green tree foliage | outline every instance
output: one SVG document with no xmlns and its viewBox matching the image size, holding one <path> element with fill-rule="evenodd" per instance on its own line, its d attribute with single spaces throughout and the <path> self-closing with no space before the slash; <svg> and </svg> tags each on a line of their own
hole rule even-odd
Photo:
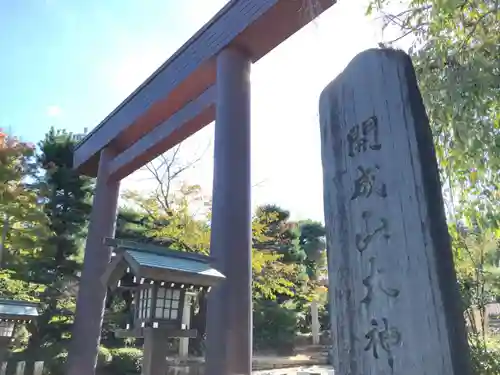
<svg viewBox="0 0 500 375">
<path fill-rule="evenodd" d="M 311 300 L 317 287 L 318 278 L 325 272 L 325 230 L 322 224 L 310 221 L 296 222 L 290 221 L 290 212 L 274 205 L 266 205 L 257 208 L 253 225 L 254 229 L 254 248 L 264 254 L 269 254 L 273 256 L 278 256 L 283 265 L 293 266 L 293 273 L 288 272 L 288 281 L 296 301 L 302 304 Z M 283 302 L 290 298 L 290 293 L 275 292 L 281 295 L 279 299 Z"/>
<path fill-rule="evenodd" d="M 23 142 L 0 131 L 0 267 L 0 294 L 2 298 L 32 301 L 40 286 L 28 282 L 25 277 L 30 268 L 26 266 L 24 258 L 37 251 L 39 239 L 44 238 L 45 233 L 42 226 L 46 223 L 41 206 L 38 201 L 36 193 L 32 191 L 30 183 L 36 171 L 36 160 L 34 156 L 34 145 Z M 21 326 L 16 329 L 12 343 L 15 348 L 24 348 L 27 342 L 27 331 Z"/>
<path fill-rule="evenodd" d="M 256 213 L 256 217 L 259 224 L 264 226 L 262 234 L 266 237 L 255 244 L 255 248 L 269 251 L 273 251 L 283 255 L 283 261 L 288 262 L 293 262 L 299 264 L 303 263 L 307 256 L 304 250 L 300 246 L 299 240 L 300 234 L 297 224 L 289 221 L 290 217 L 290 212 L 275 205 L 265 205 L 257 208 Z"/>
<path fill-rule="evenodd" d="M 310 318 L 309 306 L 311 301 L 321 299 L 325 293 L 321 286 L 326 272 L 325 263 L 326 257 L 324 236 L 326 231 L 321 223 L 310 221 L 295 222 L 291 221 L 289 212 L 275 205 L 266 205 L 257 208 L 254 220 L 254 246 L 256 250 L 253 257 L 254 269 L 253 282 L 254 302 L 257 309 L 263 303 L 265 308 L 259 310 L 261 314 L 271 313 L 276 309 L 285 309 L 281 313 L 285 316 L 294 312 L 297 323 L 293 327 L 305 332 L 310 330 Z M 259 257 L 271 257 L 261 273 L 255 273 L 255 266 L 258 261 Z M 261 284 L 266 287 L 273 286 L 271 293 L 261 294 L 261 286 L 259 282 L 262 278 L 265 282 Z M 255 332 L 268 329 L 255 323 L 254 328 Z M 269 300 L 275 300 L 277 305 L 268 305 Z M 287 270 L 278 274 L 279 277 L 275 276 L 277 270 Z M 269 274 L 274 281 L 275 285 L 270 282 Z"/>
<path fill-rule="evenodd" d="M 67 355 L 66 346 L 73 318 L 79 273 L 88 221 L 93 184 L 91 179 L 80 176 L 72 169 L 74 143 L 71 134 L 51 129 L 39 146 L 39 151 L 36 155 L 34 147 L 17 142 L 1 150 L 0 178 L 6 181 L 0 200 L 1 212 L 8 212 L 9 226 L 5 240 L 7 270 L 0 272 L 0 286 L 3 295 L 40 302 L 41 316 L 16 336 L 15 344 L 18 349 L 25 349 L 21 359 L 28 359 L 26 371 L 31 372 L 34 360 L 46 360 L 47 367 L 54 373 L 62 373 Z M 291 222 L 288 212 L 276 206 L 269 205 L 257 209 L 252 222 L 252 255 L 253 295 L 256 318 L 256 330 L 262 334 L 255 344 L 262 348 L 289 343 L 299 328 L 298 322 L 306 309 L 307 301 L 313 296 L 315 288 L 314 281 L 323 271 L 324 251 L 324 230 L 321 224 L 312 222 Z M 154 168 L 155 181 L 161 185 L 149 193 L 126 191 L 123 195 L 127 204 L 119 210 L 116 232 L 118 238 L 151 243 L 179 250 L 208 254 L 210 242 L 210 200 L 203 195 L 199 186 L 172 182 L 184 168 L 172 169 L 174 165 L 164 158 L 165 165 L 172 170 L 165 182 Z M 101 343 L 113 350 L 101 349 L 102 365 L 108 370 L 135 365 L 140 356 L 140 341 L 115 339 L 113 330 L 124 325 L 129 307 L 126 302 L 132 296 L 124 294 L 108 296 Z M 206 322 L 206 295 L 200 295 L 193 310 L 192 325 L 204 336 Z M 203 351 L 203 340 L 199 340 L 190 346 L 198 353 Z M 275 318 L 279 320 L 275 326 L 269 322 Z"/>
<path fill-rule="evenodd" d="M 389 10 L 397 2 L 390 0 L 377 0 L 372 2 L 369 10 L 381 11 L 387 25 L 395 25 L 400 28 L 403 34 L 416 38 L 410 51 L 417 73 L 420 86 L 432 127 L 443 179 L 451 190 L 448 195 L 449 199 L 458 204 L 457 211 L 468 211 L 471 206 L 486 213 L 479 219 L 498 226 L 499 173 L 500 159 L 500 64 L 500 27 L 499 4 L 497 0 L 410 0 L 408 8 L 395 14 Z"/>
<path fill-rule="evenodd" d="M 44 204 L 44 212 L 47 218 L 47 229 L 50 235 L 39 243 L 39 249 L 28 261 L 30 266 L 29 281 L 42 286 L 37 296 L 40 302 L 40 317 L 28 327 L 30 338 L 27 350 L 27 358 L 35 360 L 44 356 L 45 352 L 59 352 L 70 336 L 70 330 L 73 318 L 80 266 L 81 251 L 90 212 L 89 202 L 93 187 L 92 181 L 88 178 L 80 176 L 72 169 L 74 141 L 70 134 L 51 129 L 39 146 L 38 162 L 43 171 L 37 186 L 37 191 Z"/>
<path fill-rule="evenodd" d="M 281 354 L 289 355 L 293 348 L 294 341 L 298 330 L 298 315 L 294 307 L 287 304 L 279 304 L 275 301 L 259 300 L 255 303 L 253 316 L 254 332 L 254 348 L 260 350 L 277 350 Z"/>
<path fill-rule="evenodd" d="M 253 240 L 252 253 L 253 297 L 255 304 L 259 301 L 273 301 L 278 306 L 291 299 L 299 303 L 301 309 L 308 309 L 305 305 L 312 295 L 314 290 L 311 282 L 316 276 L 309 278 L 309 272 L 316 275 L 324 247 L 324 229 L 321 224 L 311 222 L 297 223 L 289 222 L 289 213 L 276 206 L 269 205 L 258 208 L 252 222 L 252 236 Z M 168 197 L 158 192 L 167 190 L 166 188 L 153 190 L 148 194 L 140 193 L 136 191 L 126 191 L 123 195 L 127 202 L 127 220 L 123 210 L 118 222 L 117 235 L 132 235 L 134 239 L 139 233 L 150 241 L 184 251 L 192 251 L 208 254 L 210 239 L 210 211 L 205 208 L 211 204 L 210 200 L 203 197 L 199 186 L 180 184 L 176 191 L 171 190 Z M 191 320 L 202 335 L 205 331 L 206 302 L 202 295 L 195 305 L 197 313 Z M 195 343 L 194 349 L 203 343 Z M 118 310 L 124 306 L 117 306 Z M 288 314 L 292 313 L 288 307 Z"/>
<path fill-rule="evenodd" d="M 168 212 L 161 202 L 163 197 L 159 198 L 155 190 L 148 195 L 133 191 L 126 191 L 123 196 L 127 199 L 129 207 L 136 207 L 143 216 L 140 220 L 142 235 L 149 237 L 151 241 L 184 251 L 190 251 L 208 254 L 210 241 L 209 212 L 193 212 L 192 206 L 205 207 L 210 201 L 204 200 L 199 186 L 181 185 L 180 189 L 171 195 Z M 289 295 L 293 294 L 293 281 L 299 276 L 296 264 L 284 261 L 287 245 L 277 243 L 281 241 L 287 244 L 292 241 L 297 244 L 297 250 L 304 254 L 301 259 L 305 259 L 306 254 L 298 246 L 300 236 L 290 240 L 291 232 L 284 234 L 277 228 L 281 223 L 275 223 L 271 217 L 274 213 L 266 214 L 266 220 L 262 214 L 257 213 L 252 223 L 253 233 L 253 260 L 252 264 L 254 297 L 274 299 L 278 294 Z M 147 228 L 143 225 L 149 220 L 158 224 Z"/>
<path fill-rule="evenodd" d="M 34 156 L 34 145 L 20 141 L 14 137 L 0 131 L 0 225 L 1 229 L 0 242 L 0 262 L 7 266 L 10 273 L 22 271 L 22 256 L 31 251 L 37 246 L 37 241 L 44 233 L 39 229 L 44 223 L 44 216 L 36 193 L 31 187 L 32 180 L 37 170 L 37 165 Z"/>
<path fill-rule="evenodd" d="M 136 348 L 122 348 L 111 351 L 112 359 L 107 369 L 108 369 L 111 374 L 140 374 L 142 367 L 142 357 L 143 359 L 142 351 Z"/>
<path fill-rule="evenodd" d="M 475 374 L 482 375 L 489 375 L 498 374 L 500 367 L 500 340 L 490 337 L 486 323 L 488 319 L 486 315 L 486 305 L 500 299 L 500 269 L 498 265 L 498 259 L 500 252 L 499 243 L 500 237 L 489 229 L 483 229 L 479 227 L 471 228 L 459 223 L 450 225 L 450 231 L 452 238 L 456 269 L 464 305 L 464 315 L 467 323 L 469 334 L 469 341 Z"/>
<path fill-rule="evenodd" d="M 165 225 L 166 223 L 162 221 L 158 222 L 154 220 L 148 215 L 142 212 L 126 207 L 124 207 L 119 209 L 116 226 L 116 232 L 115 236 L 118 238 L 134 241 L 140 241 L 147 242 L 148 240 L 153 241 L 152 237 L 155 231 L 158 230 L 161 225 Z"/>
<path fill-rule="evenodd" d="M 409 36 L 415 38 L 409 52 L 413 60 L 432 129 L 442 179 L 444 183 L 456 268 L 463 296 L 465 314 L 469 327 L 469 338 L 476 373 L 482 375 L 498 374 L 500 370 L 498 345 L 493 345 L 484 332 L 485 305 L 499 296 L 498 282 L 499 232 L 500 164 L 500 40 L 500 23 L 499 2 L 495 0 L 409 0 L 405 9 L 394 12 L 395 0 L 373 0 L 367 12 L 381 12 L 386 26 L 395 26 L 400 29 L 402 37 Z"/>
<path fill-rule="evenodd" d="M 275 250 L 272 246 L 276 244 L 275 239 L 271 236 L 273 231 L 269 227 L 268 223 L 264 220 L 258 209 L 252 223 L 252 237 L 253 241 L 252 256 L 252 284 L 253 300 L 256 301 L 260 299 L 274 300 L 279 296 L 285 296 L 290 297 L 294 295 L 294 289 L 295 285 L 293 281 L 297 279 L 299 271 L 298 265 L 284 262 L 284 254 Z M 274 216 L 271 212 L 268 216 Z"/>
<path fill-rule="evenodd" d="M 155 191 L 145 194 L 141 192 L 130 190 L 124 192 L 123 197 L 129 205 L 128 210 L 133 210 L 143 216 L 139 219 L 144 235 L 156 243 L 180 250 L 208 254 L 209 250 L 210 234 L 207 215 L 199 214 L 193 209 L 195 205 L 204 207 L 211 202 L 204 199 L 199 186 L 182 184 L 178 191 L 170 193 L 168 209 L 163 203 L 163 198 Z"/>
<path fill-rule="evenodd" d="M 4 215 L 8 215 L 14 218 L 18 221 L 23 221 L 22 213 L 30 213 L 29 209 L 36 204 L 36 197 L 30 191 L 26 189 L 27 183 L 26 179 L 34 174 L 36 170 L 36 166 L 33 161 L 34 151 L 34 145 L 22 142 L 0 130 L 0 179 L 2 183 L 0 185 L 0 204 Z"/>
<path fill-rule="evenodd" d="M 325 240 L 326 232 L 322 223 L 310 221 L 303 221 L 298 223 L 300 232 L 299 241 L 299 245 L 306 255 L 305 265 L 306 264 L 308 275 L 311 281 L 316 281 L 322 276 L 326 275 L 326 244 Z"/>
</svg>

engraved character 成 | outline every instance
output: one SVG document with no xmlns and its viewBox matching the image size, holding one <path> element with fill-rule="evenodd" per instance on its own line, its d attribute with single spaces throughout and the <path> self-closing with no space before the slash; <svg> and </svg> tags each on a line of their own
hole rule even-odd
<svg viewBox="0 0 500 375">
<path fill-rule="evenodd" d="M 354 191 L 351 200 L 356 199 L 361 196 L 366 198 L 370 197 L 373 191 L 378 195 L 383 198 L 387 198 L 387 191 L 385 183 L 382 183 L 376 186 L 376 180 L 375 175 L 376 171 L 380 170 L 379 166 L 375 164 L 375 168 L 364 167 L 359 165 L 357 169 L 360 173 L 360 175 L 354 182 Z"/>
</svg>

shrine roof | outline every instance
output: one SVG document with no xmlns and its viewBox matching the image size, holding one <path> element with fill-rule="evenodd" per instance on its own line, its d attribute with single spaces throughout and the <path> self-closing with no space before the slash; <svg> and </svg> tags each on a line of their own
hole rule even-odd
<svg viewBox="0 0 500 375">
<path fill-rule="evenodd" d="M 174 250 L 157 246 L 113 239 L 106 239 L 105 244 L 115 248 L 113 258 L 104 277 L 103 282 L 112 287 L 120 277 L 122 277 L 128 267 L 131 273 L 138 277 L 151 280 L 182 283 L 205 286 L 210 286 L 220 280 L 226 279 L 224 275 L 212 266 L 213 258 L 200 254 Z"/>
<path fill-rule="evenodd" d="M 127 249 L 126 252 L 132 258 L 141 266 L 157 268 L 168 270 L 184 272 L 195 274 L 206 275 L 221 278 L 225 278 L 223 274 L 213 268 L 209 264 L 199 260 L 169 256 L 142 250 L 133 250 Z"/>
<path fill-rule="evenodd" d="M 29 302 L 10 300 L 0 299 L 0 319 L 10 319 L 29 320 L 37 317 L 38 315 L 37 304 Z"/>
</svg>

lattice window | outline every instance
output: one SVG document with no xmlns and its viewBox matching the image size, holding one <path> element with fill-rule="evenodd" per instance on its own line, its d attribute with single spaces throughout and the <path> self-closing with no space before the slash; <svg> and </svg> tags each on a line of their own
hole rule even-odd
<svg viewBox="0 0 500 375">
<path fill-rule="evenodd" d="M 180 307 L 181 291 L 177 289 L 163 288 L 158 288 L 157 293 L 156 306 L 155 317 L 159 319 L 174 320 L 178 319 L 179 311 Z"/>
<path fill-rule="evenodd" d="M 143 319 L 145 319 L 151 316 L 152 300 L 152 293 L 151 289 L 147 288 L 149 289 L 142 289 L 140 292 L 139 299 L 138 318 Z"/>
</svg>

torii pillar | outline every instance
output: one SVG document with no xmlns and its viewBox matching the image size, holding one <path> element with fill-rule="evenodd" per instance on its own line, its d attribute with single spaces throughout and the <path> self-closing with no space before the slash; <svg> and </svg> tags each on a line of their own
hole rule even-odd
<svg viewBox="0 0 500 375">
<path fill-rule="evenodd" d="M 251 240 L 251 220 L 250 107 L 250 80 L 251 60 L 245 52 L 229 47 L 217 56 L 217 90 L 214 156 L 213 202 L 211 228 L 211 253 L 226 276 L 226 281 L 215 288 L 210 297 L 207 326 L 207 375 L 250 375 L 252 360 Z M 83 336 L 85 332 L 99 332 L 102 322 L 102 308 L 106 293 L 95 274 L 103 274 L 110 257 L 110 252 L 103 244 L 104 237 L 114 237 L 119 186 L 119 182 L 109 178 L 108 168 L 113 155 L 107 147 L 101 152 L 94 200 L 85 252 L 85 259 L 81 282 L 88 286 L 81 290 L 78 296 L 74 333 L 68 371 L 69 375 L 86 375 L 94 373 L 96 363 L 87 361 L 93 354 L 84 352 L 98 347 L 100 338 L 93 335 Z M 94 345 L 88 345 L 88 340 L 95 341 Z M 99 319 L 86 319 L 97 315 Z"/>
<path fill-rule="evenodd" d="M 103 309 L 106 296 L 106 289 L 103 285 L 99 276 L 103 274 L 111 258 L 111 250 L 102 243 L 106 237 L 114 237 L 120 181 L 109 179 L 109 165 L 114 155 L 110 148 L 106 148 L 101 151 L 96 182 L 95 192 L 90 219 L 85 251 L 83 267 L 80 282 L 85 287 L 80 287 L 77 300 L 72 342 L 68 360 L 68 375 L 91 375 L 95 373 L 96 359 L 96 352 L 100 342 L 100 335 L 103 317 Z M 94 358 L 93 362 L 88 358 Z M 89 341 L 93 342 L 89 346 Z"/>
<path fill-rule="evenodd" d="M 252 355 L 252 309 L 251 286 L 251 187 L 250 126 L 250 76 L 251 62 L 249 57 L 242 51 L 232 48 L 221 51 L 217 58 L 217 94 L 215 127 L 213 193 L 211 232 L 211 253 L 226 277 L 226 281 L 215 287 L 209 298 L 208 309 L 207 334 L 206 375 L 251 375 Z"/>
<path fill-rule="evenodd" d="M 208 330 L 207 375 L 246 375 L 251 373 L 252 330 L 251 275 L 250 130 L 250 62 L 257 62 L 281 43 L 333 5 L 336 0 L 314 0 L 314 14 L 304 15 L 302 1 L 280 0 L 231 0 L 204 26 L 135 91 L 75 147 L 74 168 L 89 176 L 98 176 L 74 323 L 72 348 L 69 354 L 69 375 L 94 375 L 106 291 L 99 280 L 111 256 L 101 241 L 106 237 L 113 237 L 118 193 L 119 181 L 215 120 L 214 173 L 211 252 L 226 276 L 224 284 L 214 290 L 210 298 L 207 324 Z"/>
</svg>

